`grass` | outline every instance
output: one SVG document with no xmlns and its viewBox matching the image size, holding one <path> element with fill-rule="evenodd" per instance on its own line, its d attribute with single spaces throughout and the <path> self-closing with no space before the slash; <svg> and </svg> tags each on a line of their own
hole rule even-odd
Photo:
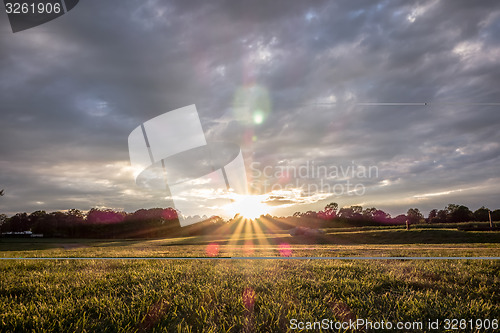
<svg viewBox="0 0 500 333">
<path fill-rule="evenodd" d="M 59 259 L 55 260 L 12 260 L 0 262 L 0 331 L 5 332 L 245 332 L 289 332 L 292 319 L 315 322 L 325 318 L 337 321 L 364 319 L 373 321 L 414 322 L 449 318 L 470 319 L 500 319 L 500 262 L 496 260 L 200 260 L 74 260 Z M 404 233 L 400 230 L 367 230 L 351 232 L 347 244 L 311 244 L 314 240 L 293 241 L 286 234 L 265 238 L 249 235 L 236 239 L 216 238 L 197 238 L 149 240 L 72 240 L 50 239 L 29 240 L 11 239 L 0 242 L 0 257 L 88 257 L 111 256 L 207 256 L 207 242 L 219 241 L 217 256 L 246 255 L 280 257 L 278 241 L 287 243 L 292 256 L 312 255 L 323 256 L 446 256 L 500 256 L 500 247 L 493 233 L 459 235 L 470 241 L 463 243 L 442 242 L 441 238 L 455 234 L 420 235 L 424 230 L 414 230 Z M 482 241 L 474 243 L 468 237 L 476 237 Z M 407 242 L 408 235 L 413 235 L 414 243 Z M 404 330 L 419 332 L 430 330 L 424 329 Z M 430 237 L 425 245 L 418 241 Z M 345 232 L 327 234 L 336 237 Z M 384 244 L 390 237 L 394 243 Z M 481 331 L 474 328 L 460 331 Z M 367 240 L 374 240 L 368 244 L 360 243 Z"/>
<path fill-rule="evenodd" d="M 286 231 L 271 234 L 255 233 L 244 233 L 236 235 L 207 235 L 150 240 L 54 239 L 0 239 L 0 257 L 140 257 L 144 256 L 161 257 L 189 256 L 191 257 L 206 256 L 206 248 L 209 244 L 218 243 L 220 256 L 280 256 L 279 244 L 286 244 L 294 248 L 292 256 L 427 256 L 429 251 L 439 250 L 438 256 L 500 256 L 500 232 L 481 232 L 461 231 L 454 229 L 431 229 L 417 228 L 407 231 L 401 228 L 388 228 L 384 229 L 348 230 L 335 231 L 327 230 L 326 235 L 292 237 Z"/>
</svg>

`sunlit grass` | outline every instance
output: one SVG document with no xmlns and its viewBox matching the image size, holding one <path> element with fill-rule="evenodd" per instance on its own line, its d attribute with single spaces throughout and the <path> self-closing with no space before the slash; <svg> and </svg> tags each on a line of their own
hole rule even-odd
<svg viewBox="0 0 500 333">
<path fill-rule="evenodd" d="M 0 264 L 0 305 L 2 309 L 0 316 L 3 331 L 105 331 L 112 332 L 169 331 L 255 332 L 286 331 L 292 318 L 304 320 L 359 318 L 409 321 L 442 318 L 497 318 L 500 314 L 500 265 L 494 261 L 307 261 L 130 261 L 78 261 L 58 260 L 41 262 L 27 261 L 4 262 Z"/>
<path fill-rule="evenodd" d="M 141 260 L 132 259 L 98 260 L 0 260 L 0 331 L 11 332 L 39 331 L 56 332 L 228 332 L 289 332 L 290 320 L 314 321 L 322 319 L 343 320 L 361 318 L 369 320 L 412 321 L 451 318 L 500 318 L 500 262 L 496 260 L 350 260 L 313 259 L 284 260 L 280 245 L 286 244 L 287 257 L 393 257 L 432 256 L 470 257 L 475 256 L 500 257 L 500 246 L 497 233 L 467 233 L 454 230 L 423 230 L 379 229 L 329 231 L 326 239 L 292 237 L 286 233 L 265 233 L 274 226 L 272 220 L 263 219 L 254 221 L 242 218 L 229 233 L 152 240 L 22 239 L 3 239 L 0 243 L 0 257 L 84 257 L 91 258 L 114 257 L 274 257 L 274 260 L 246 259 L 201 260 L 197 259 Z"/>
</svg>

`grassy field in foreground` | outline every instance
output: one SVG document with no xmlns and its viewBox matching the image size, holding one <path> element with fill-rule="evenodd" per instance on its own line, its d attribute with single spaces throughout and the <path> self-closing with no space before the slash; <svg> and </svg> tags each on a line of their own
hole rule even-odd
<svg viewBox="0 0 500 333">
<path fill-rule="evenodd" d="M 281 260 L 209 261 L 187 260 L 147 261 L 128 260 L 110 261 L 84 261 L 50 260 L 46 261 L 12 261 L 1 263 L 0 313 L 0 328 L 5 332 L 51 331 L 64 332 L 142 332 L 146 331 L 189 332 L 274 332 L 287 331 L 290 327 L 290 320 L 317 321 L 325 318 L 342 321 L 361 318 L 374 321 L 403 321 L 414 322 L 449 318 L 500 319 L 500 264 L 492 260 L 484 261 L 461 260 L 457 261 L 383 261 Z"/>
<path fill-rule="evenodd" d="M 238 332 L 285 332 L 291 330 L 291 319 L 313 322 L 322 320 L 345 321 L 360 319 L 375 322 L 407 322 L 414 326 L 422 321 L 423 328 L 404 329 L 408 332 L 430 332 L 425 326 L 429 320 L 440 320 L 440 329 L 431 332 L 445 331 L 443 320 L 447 318 L 470 319 L 500 319 L 500 260 L 280 260 L 282 255 L 291 256 L 500 256 L 500 244 L 495 241 L 496 233 L 491 233 L 476 244 L 472 234 L 458 234 L 466 243 L 439 240 L 444 235 L 436 232 L 426 244 L 407 242 L 412 235 L 414 240 L 422 239 L 422 231 L 396 232 L 377 238 L 370 234 L 390 231 L 367 231 L 350 232 L 351 242 L 335 244 L 314 244 L 312 240 L 296 240 L 284 234 L 262 237 L 255 235 L 225 238 L 215 237 L 145 240 L 111 240 L 45 239 L 34 240 L 4 239 L 0 242 L 0 257 L 114 257 L 131 256 L 140 257 L 273 256 L 278 260 L 203 260 L 199 259 L 189 260 L 98 260 L 0 260 L 0 331 L 5 332 Z M 359 244 L 362 239 L 379 239 L 378 243 Z M 392 238 L 393 243 L 383 244 L 386 238 Z M 468 328 L 460 331 L 485 331 Z"/>
</svg>

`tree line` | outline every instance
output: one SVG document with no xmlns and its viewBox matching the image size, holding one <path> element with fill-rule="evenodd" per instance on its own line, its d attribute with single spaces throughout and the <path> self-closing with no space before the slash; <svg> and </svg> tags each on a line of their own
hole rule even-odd
<svg viewBox="0 0 500 333">
<path fill-rule="evenodd" d="M 205 218 L 203 222 L 188 227 L 180 228 L 177 211 L 172 208 L 163 208 L 141 209 L 131 213 L 109 209 L 92 208 L 87 213 L 77 209 L 71 209 L 65 212 L 59 211 L 47 213 L 41 209 L 32 213 L 18 213 L 9 218 L 5 214 L 0 214 L 0 230 L 4 237 L 18 233 L 29 231 L 34 234 L 43 234 L 44 237 L 99 238 L 150 238 L 171 237 L 213 233 L 220 233 L 231 232 L 242 218 L 237 216 L 229 221 L 224 220 L 216 216 Z M 451 204 L 440 210 L 434 208 L 425 218 L 418 208 L 410 208 L 406 214 L 401 214 L 393 217 L 388 213 L 374 207 L 365 208 L 361 206 L 339 207 L 338 203 L 329 203 L 322 211 L 295 212 L 293 216 L 281 217 L 266 215 L 256 220 L 260 223 L 264 220 L 271 221 L 270 226 L 263 222 L 263 230 L 268 230 L 272 228 L 287 229 L 297 226 L 306 226 L 320 228 L 346 226 L 388 225 L 452 223 L 476 221 L 489 221 L 490 213 L 492 221 L 500 221 L 500 208 L 491 212 L 488 208 L 482 207 L 474 211 L 463 205 Z"/>
<path fill-rule="evenodd" d="M 338 204 L 334 202 L 327 205 L 323 210 L 318 212 L 312 211 L 308 211 L 304 213 L 298 212 L 293 214 L 294 217 L 317 218 L 327 220 L 347 220 L 386 225 L 394 225 L 405 224 L 407 220 L 410 224 L 427 223 L 431 224 L 438 223 L 453 223 L 477 221 L 478 222 L 486 222 L 490 220 L 490 213 L 492 221 L 500 221 L 500 208 L 492 211 L 483 206 L 474 212 L 464 205 L 450 204 L 441 210 L 435 209 L 431 210 L 426 218 L 418 208 L 409 208 L 406 214 L 401 214 L 393 217 L 388 213 L 374 207 L 363 209 L 363 206 L 354 206 L 339 208 Z"/>
<path fill-rule="evenodd" d="M 172 208 L 166 208 L 140 209 L 133 213 L 129 213 L 107 209 L 93 208 L 86 213 L 76 209 L 71 209 L 65 212 L 58 211 L 49 213 L 42 210 L 36 211 L 30 214 L 24 213 L 18 213 L 9 218 L 4 215 L 0 217 L 0 229 L 4 236 L 11 234 L 27 231 L 49 237 L 94 238 L 143 238 L 166 237 L 174 233 L 180 227 L 178 222 L 177 211 Z"/>
</svg>

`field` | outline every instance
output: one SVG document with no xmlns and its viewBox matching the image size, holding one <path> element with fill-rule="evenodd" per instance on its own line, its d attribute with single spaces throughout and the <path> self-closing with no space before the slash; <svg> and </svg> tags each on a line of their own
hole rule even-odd
<svg viewBox="0 0 500 333">
<path fill-rule="evenodd" d="M 47 257 L 69 258 L 84 257 L 90 259 L 4 260 L 0 261 L 0 329 L 5 332 L 47 331 L 106 332 L 285 332 L 302 323 L 328 320 L 346 322 L 362 319 L 373 322 L 405 323 L 407 328 L 399 330 L 394 327 L 392 331 L 445 331 L 446 319 L 465 319 L 466 328 L 454 331 L 484 331 L 483 327 L 500 318 L 500 263 L 498 259 L 479 260 L 465 259 L 445 260 L 389 259 L 375 260 L 331 259 L 335 257 L 500 257 L 500 236 L 498 232 L 466 232 L 448 229 L 415 229 L 408 231 L 397 228 L 361 228 L 357 230 L 336 230 L 315 238 L 293 238 L 285 233 L 269 235 L 243 233 L 238 236 L 203 236 L 153 240 L 3 239 L 0 243 L 0 256 L 4 258 Z M 188 257 L 192 259 L 117 259 L 123 257 L 147 258 Z M 432 330 L 427 327 L 429 321 L 439 320 L 439 330 Z M 329 259 L 292 259 L 298 257 L 325 257 Z M 357 331 L 375 331 L 362 325 Z M 97 256 L 116 259 L 92 259 Z"/>
</svg>

